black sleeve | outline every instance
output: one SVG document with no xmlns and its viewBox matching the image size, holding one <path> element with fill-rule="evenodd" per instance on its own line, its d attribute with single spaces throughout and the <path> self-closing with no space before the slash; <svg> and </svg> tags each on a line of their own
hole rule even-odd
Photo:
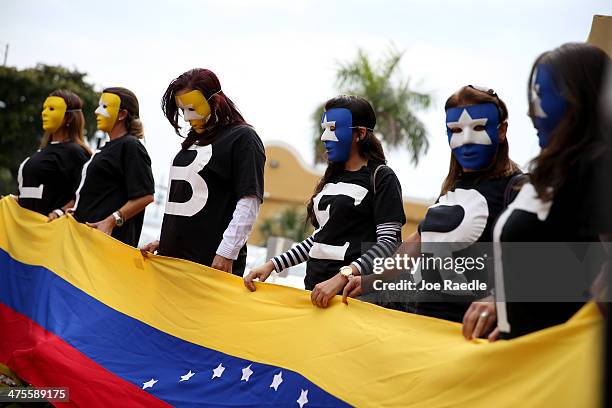
<svg viewBox="0 0 612 408">
<path fill-rule="evenodd" d="M 151 166 L 151 161 L 145 147 L 137 140 L 125 143 L 123 153 L 123 166 L 125 178 L 125 184 L 128 200 L 134 199 L 148 195 L 154 194 L 154 181 Z"/>
<path fill-rule="evenodd" d="M 376 225 L 389 222 L 400 222 L 403 226 L 406 222 L 403 204 L 403 200 L 401 186 L 397 177 L 391 168 L 384 166 L 377 173 L 374 181 L 376 188 L 376 192 L 374 196 L 374 219 Z"/>
<path fill-rule="evenodd" d="M 612 233 L 612 151 L 609 147 L 606 152 L 591 163 L 586 176 L 580 178 L 584 181 L 584 196 L 582 199 L 582 208 L 580 212 L 581 235 L 586 236 L 594 236 L 608 233 Z"/>
<path fill-rule="evenodd" d="M 74 200 L 76 191 L 80 183 L 82 174 L 82 169 L 84 165 L 90 158 L 91 154 L 86 151 L 83 147 L 76 145 L 71 150 L 70 158 L 69 159 L 70 165 L 66 167 L 65 174 L 66 179 L 69 185 L 67 187 L 72 194 L 72 198 Z"/>
<path fill-rule="evenodd" d="M 529 182 L 529 175 L 521 172 L 513 175 L 509 180 L 504 191 L 503 202 L 503 210 L 510 205 L 518 195 L 523 185 Z"/>
<path fill-rule="evenodd" d="M 425 222 L 427 216 L 427 212 L 426 211 L 424 218 L 419 222 L 417 226 L 417 230 L 420 236 L 422 233 L 422 229 Z M 438 204 L 440 197 L 438 197 L 433 205 Z M 428 209 L 429 211 L 429 208 Z"/>
<path fill-rule="evenodd" d="M 255 131 L 249 127 L 245 127 L 241 131 L 242 133 L 236 140 L 232 150 L 232 154 L 233 190 L 237 197 L 254 196 L 258 197 L 260 201 L 263 201 L 264 184 L 264 167 L 266 159 L 263 143 Z"/>
</svg>

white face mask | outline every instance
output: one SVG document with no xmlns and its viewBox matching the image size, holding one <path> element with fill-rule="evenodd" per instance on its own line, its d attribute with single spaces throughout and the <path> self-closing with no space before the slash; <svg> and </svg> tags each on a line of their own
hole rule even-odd
<svg viewBox="0 0 612 408">
<path fill-rule="evenodd" d="M 456 132 L 452 131 L 452 136 L 449 142 L 450 148 L 453 149 L 468 144 L 492 145 L 492 142 L 484 127 L 487 124 L 488 118 L 471 118 L 467 110 L 463 110 L 458 121 L 456 122 L 448 122 L 447 126 L 454 130 L 460 130 Z"/>
</svg>

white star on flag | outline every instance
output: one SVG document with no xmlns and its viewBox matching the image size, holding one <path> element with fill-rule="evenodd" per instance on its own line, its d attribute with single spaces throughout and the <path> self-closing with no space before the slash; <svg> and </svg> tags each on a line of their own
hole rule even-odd
<svg viewBox="0 0 612 408">
<path fill-rule="evenodd" d="M 275 375 L 274 376 L 273 380 L 270 386 L 270 388 L 273 388 L 276 392 L 278 389 L 279 385 L 283 382 L 282 375 L 282 371 Z"/>
<path fill-rule="evenodd" d="M 301 408 L 308 403 L 308 397 L 307 399 L 308 391 L 309 390 L 301 390 L 301 394 L 299 398 L 296 402 L 299 404 L 300 408 Z"/>
<path fill-rule="evenodd" d="M 213 379 L 217 377 L 221 377 L 225 369 L 225 367 L 223 367 L 221 363 L 213 370 L 213 375 L 211 379 Z"/>
<path fill-rule="evenodd" d="M 154 384 L 158 382 L 158 380 L 152 379 L 144 383 L 142 389 L 151 388 L 152 388 Z"/>
<path fill-rule="evenodd" d="M 533 76 L 531 82 L 531 100 L 534 110 L 533 114 L 537 117 L 546 119 L 547 115 L 543 109 L 541 104 L 541 100 L 538 93 L 539 91 L 540 85 L 535 82 L 535 78 L 537 77 L 537 68 L 535 68 Z"/>
<path fill-rule="evenodd" d="M 248 366 L 242 369 L 242 376 L 241 381 L 244 381 L 248 382 L 250 377 L 253 373 L 253 372 L 251 369 L 251 365 Z"/>
<path fill-rule="evenodd" d="M 196 374 L 191 371 L 190 369 L 189 372 L 186 374 L 180 377 L 181 378 L 179 382 L 187 381 L 194 375 Z"/>
</svg>

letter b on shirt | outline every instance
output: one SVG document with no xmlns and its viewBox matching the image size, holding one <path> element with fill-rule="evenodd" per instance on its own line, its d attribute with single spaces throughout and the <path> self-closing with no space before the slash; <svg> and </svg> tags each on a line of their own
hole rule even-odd
<svg viewBox="0 0 612 408">
<path fill-rule="evenodd" d="M 202 210 L 207 203 L 208 195 L 208 187 L 204 179 L 200 176 L 199 172 L 203 170 L 210 160 L 212 155 L 212 145 L 202 146 L 192 145 L 189 150 L 196 150 L 196 156 L 192 162 L 186 166 L 171 166 L 168 185 L 170 186 L 173 180 L 178 180 L 186 182 L 190 184 L 192 191 L 192 196 L 187 202 L 178 202 L 170 201 L 170 193 L 168 193 L 168 199 L 165 211 L 166 214 L 189 217 L 193 216 Z"/>
</svg>

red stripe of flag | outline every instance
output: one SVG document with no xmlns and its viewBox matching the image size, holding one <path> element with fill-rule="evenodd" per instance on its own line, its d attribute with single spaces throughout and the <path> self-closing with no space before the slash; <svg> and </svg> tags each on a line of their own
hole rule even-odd
<svg viewBox="0 0 612 408">
<path fill-rule="evenodd" d="M 96 408 L 113 406 L 136 407 L 169 407 L 170 405 L 117 376 L 96 363 L 54 334 L 49 332 L 25 316 L 0 303 L 0 362 L 6 365 L 26 381 L 38 387 L 69 387 L 70 403 L 53 402 L 56 407 L 70 407 L 79 406 Z"/>
</svg>

